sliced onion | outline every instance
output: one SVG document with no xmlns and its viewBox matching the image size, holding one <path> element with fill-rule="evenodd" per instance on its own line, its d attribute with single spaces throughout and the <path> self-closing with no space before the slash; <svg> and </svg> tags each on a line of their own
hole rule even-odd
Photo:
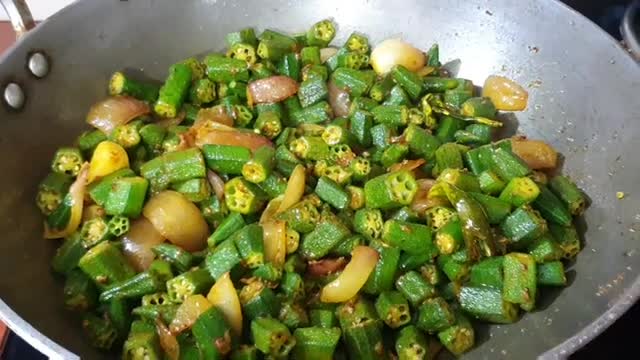
<svg viewBox="0 0 640 360">
<path fill-rule="evenodd" d="M 512 80 L 502 76 L 491 75 L 485 81 L 482 92 L 482 96 L 489 97 L 498 110 L 513 111 L 517 111 L 525 109 L 527 107 L 528 97 L 528 92 L 518 84 Z"/>
<path fill-rule="evenodd" d="M 274 219 L 263 223 L 261 225 L 263 229 L 263 236 L 265 261 L 270 262 L 277 266 L 283 265 L 285 261 L 286 251 L 286 222 Z"/>
<path fill-rule="evenodd" d="M 288 181 L 287 186 L 285 190 L 284 197 L 277 212 L 285 211 L 295 204 L 300 201 L 304 193 L 306 178 L 306 172 L 304 166 L 298 164 L 294 169 Z"/>
<path fill-rule="evenodd" d="M 554 169 L 557 165 L 558 154 L 552 147 L 543 141 L 535 140 L 519 139 L 513 138 L 511 142 L 512 146 L 512 151 L 523 160 L 524 160 L 531 169 Z"/>
<path fill-rule="evenodd" d="M 158 317 L 155 322 L 156 326 L 156 331 L 158 335 L 160 345 L 166 356 L 171 360 L 179 360 L 180 354 L 180 347 L 178 342 L 176 338 L 162 321 Z"/>
<path fill-rule="evenodd" d="M 298 90 L 298 83 L 292 78 L 286 76 L 276 75 L 250 82 L 247 88 L 247 92 L 249 104 L 274 103 L 282 101 L 296 94 Z"/>
<path fill-rule="evenodd" d="M 433 179 L 417 179 L 418 189 L 410 206 L 412 210 L 416 211 L 417 213 L 421 214 L 428 209 L 433 201 L 427 197 L 430 189 L 437 181 Z"/>
<path fill-rule="evenodd" d="M 328 86 L 328 100 L 331 107 L 335 116 L 339 117 L 343 117 L 348 116 L 351 104 L 350 95 L 346 90 L 338 88 L 333 82 L 334 81 L 329 81 Z"/>
<path fill-rule="evenodd" d="M 220 176 L 216 173 L 214 171 L 208 170 L 207 173 L 207 178 L 218 200 L 223 201 L 224 199 L 224 182 Z"/>
<path fill-rule="evenodd" d="M 186 115 L 185 111 L 181 111 L 173 118 L 166 118 L 155 123 L 165 128 L 169 128 L 170 127 L 179 125 L 185 119 Z"/>
<path fill-rule="evenodd" d="M 148 269 L 155 256 L 152 248 L 156 245 L 163 243 L 166 239 L 156 229 L 151 222 L 143 217 L 132 222 L 130 229 L 122 238 L 123 252 L 133 267 L 138 271 L 143 271 Z"/>
<path fill-rule="evenodd" d="M 314 277 L 323 277 L 334 274 L 338 272 L 343 270 L 347 264 L 347 260 L 343 257 L 333 259 L 327 258 L 321 260 L 309 262 L 306 270 L 308 275 Z"/>
<path fill-rule="evenodd" d="M 218 123 L 232 127 L 234 124 L 234 120 L 227 112 L 223 105 L 218 105 L 210 108 L 204 108 L 199 110 L 196 118 L 196 122 L 213 122 Z"/>
<path fill-rule="evenodd" d="M 207 131 L 197 131 L 194 140 L 196 146 L 201 147 L 207 144 L 222 145 L 227 145 L 242 146 L 250 149 L 252 152 L 263 146 L 273 146 L 272 142 L 267 138 L 261 135 L 251 132 L 239 131 L 235 130 L 231 131 L 217 130 L 209 130 Z"/>
<path fill-rule="evenodd" d="M 174 334 L 178 334 L 185 330 L 190 329 L 200 315 L 209 309 L 213 306 L 203 295 L 198 294 L 196 295 L 192 295 L 186 298 L 182 304 L 177 308 L 176 314 L 169 327 L 170 331 Z"/>
<path fill-rule="evenodd" d="M 71 206 L 71 211 L 68 223 L 64 229 L 51 229 L 45 221 L 44 228 L 44 238 L 48 239 L 63 238 L 68 236 L 77 230 L 82 220 L 85 194 L 88 176 L 88 164 L 84 163 L 82 166 L 74 183 L 70 186 L 68 194 L 63 201 L 65 202 L 64 206 Z"/>
<path fill-rule="evenodd" d="M 210 303 L 221 311 L 237 336 L 241 336 L 243 322 L 242 311 L 240 301 L 236 290 L 231 280 L 228 272 L 227 272 L 217 280 L 208 293 L 207 298 Z"/>
<path fill-rule="evenodd" d="M 110 97 L 93 105 L 90 109 L 87 115 L 86 122 L 108 135 L 110 135 L 117 126 L 125 124 L 137 117 L 150 113 L 150 108 L 146 103 L 131 97 L 125 96 L 118 96 L 114 97 Z"/>
<path fill-rule="evenodd" d="M 126 150 L 118 144 L 110 141 L 103 141 L 97 145 L 91 158 L 88 175 L 88 184 L 99 178 L 110 174 L 118 170 L 129 167 L 129 159 Z"/>
<path fill-rule="evenodd" d="M 328 47 L 320 49 L 320 57 L 321 63 L 325 63 L 328 59 L 335 55 L 338 51 L 338 49 L 334 47 Z"/>
<path fill-rule="evenodd" d="M 417 159 L 415 160 L 403 160 L 402 162 L 393 164 L 389 169 L 389 172 L 393 172 L 405 170 L 412 171 L 418 168 L 419 168 L 427 162 L 423 159 Z"/>
<path fill-rule="evenodd" d="M 324 286 L 321 292 L 320 301 L 327 303 L 335 303 L 344 302 L 354 297 L 366 282 L 370 274 L 374 269 L 377 263 L 379 256 L 378 252 L 371 247 L 363 246 L 358 246 L 353 250 L 351 259 L 342 272 L 335 280 Z"/>
<path fill-rule="evenodd" d="M 185 196 L 178 192 L 168 190 L 159 193 L 155 195 L 148 201 L 143 210 L 143 214 L 166 239 L 188 251 L 198 251 L 205 247 L 209 229 L 207 224 L 197 206 L 188 200 Z"/>
<path fill-rule="evenodd" d="M 374 71 L 378 74 L 384 74 L 390 71 L 396 65 L 402 65 L 411 71 L 417 71 L 424 67 L 426 61 L 424 53 L 410 44 L 399 39 L 387 39 L 376 46 L 372 51 L 370 61 Z"/>
</svg>

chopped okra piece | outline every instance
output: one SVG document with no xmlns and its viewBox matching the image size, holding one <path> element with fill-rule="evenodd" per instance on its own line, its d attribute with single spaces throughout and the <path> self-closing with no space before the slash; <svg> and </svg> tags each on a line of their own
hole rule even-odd
<svg viewBox="0 0 640 360">
<path fill-rule="evenodd" d="M 338 345 L 341 335 L 341 330 L 336 327 L 325 328 L 321 327 L 307 327 L 303 328 L 299 328 L 294 331 L 294 335 L 296 342 L 293 352 L 294 359 L 305 359 L 328 360 L 334 359 L 334 354 L 335 350 Z"/>
<path fill-rule="evenodd" d="M 51 165 L 51 170 L 56 173 L 69 175 L 72 176 L 77 176 L 82 166 L 84 159 L 79 149 L 70 147 L 64 147 L 59 149 L 58 149 L 54 155 Z"/>
<path fill-rule="evenodd" d="M 87 249 L 92 247 L 102 241 L 107 239 L 110 235 L 110 233 L 106 219 L 101 217 L 97 217 L 90 220 L 84 222 L 80 231 L 81 236 L 83 244 Z"/>
<path fill-rule="evenodd" d="M 504 273 L 503 296 L 504 300 L 512 303 L 519 304 L 522 309 L 529 311 L 534 309 L 537 293 L 537 268 L 536 263 L 531 255 L 520 253 L 511 253 L 504 256 L 503 269 Z"/>
<path fill-rule="evenodd" d="M 255 213 L 262 209 L 265 203 L 266 195 L 260 188 L 240 177 L 236 177 L 225 184 L 225 201 L 229 210 L 244 214 L 250 214 Z"/>
<path fill-rule="evenodd" d="M 243 315 L 250 320 L 262 317 L 273 317 L 277 316 L 280 304 L 278 299 L 272 289 L 268 287 L 266 283 L 258 279 L 253 279 L 240 290 L 239 294 L 239 298 L 242 308 Z"/>
<path fill-rule="evenodd" d="M 410 325 L 399 330 L 395 345 L 396 352 L 398 356 L 398 360 L 405 360 L 426 359 L 429 355 L 429 344 L 425 336 L 413 325 Z"/>
<path fill-rule="evenodd" d="M 457 356 L 461 355 L 473 347 L 475 340 L 475 333 L 469 320 L 460 312 L 456 310 L 455 319 L 455 324 L 444 330 L 438 332 L 438 338 L 443 345 L 452 353 Z"/>
<path fill-rule="evenodd" d="M 572 180 L 565 176 L 554 176 L 549 183 L 550 189 L 555 193 L 568 208 L 572 215 L 581 215 L 584 211 L 586 207 L 586 199 L 581 191 Z"/>
<path fill-rule="evenodd" d="M 211 274 L 205 269 L 198 268 L 179 275 L 168 281 L 167 282 L 166 286 L 169 297 L 173 302 L 181 303 L 189 296 L 197 294 L 202 294 L 210 289 L 210 287 L 214 284 L 214 280 Z"/>
<path fill-rule="evenodd" d="M 411 314 L 408 302 L 404 296 L 399 291 L 385 291 L 379 295 L 375 303 L 376 310 L 380 318 L 390 327 L 394 329 L 402 326 L 411 321 Z"/>
<path fill-rule="evenodd" d="M 296 344 L 296 338 L 292 335 L 287 327 L 277 320 L 270 318 L 263 317 L 252 320 L 251 324 L 251 332 L 256 348 L 266 355 L 270 355 L 276 357 L 286 357 Z"/>
<path fill-rule="evenodd" d="M 50 172 L 38 186 L 38 192 L 36 198 L 36 203 L 38 207 L 44 215 L 49 215 L 54 212 L 62 202 L 63 199 L 74 179 L 69 175 L 56 172 Z"/>
<path fill-rule="evenodd" d="M 107 226 L 109 232 L 112 236 L 119 237 L 125 234 L 129 231 L 130 227 L 130 222 L 129 218 L 121 215 L 114 216 L 108 221 Z"/>
<path fill-rule="evenodd" d="M 364 187 L 366 203 L 367 207 L 371 208 L 388 209 L 410 204 L 417 191 L 417 184 L 412 174 L 408 171 L 403 170 L 382 175 L 372 179 L 366 182 Z"/>
</svg>

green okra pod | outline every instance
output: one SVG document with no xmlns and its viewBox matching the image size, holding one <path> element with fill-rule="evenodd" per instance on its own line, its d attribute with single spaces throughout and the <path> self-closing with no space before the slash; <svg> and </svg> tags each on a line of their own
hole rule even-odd
<svg viewBox="0 0 640 360">
<path fill-rule="evenodd" d="M 304 235 L 299 251 L 304 258 L 312 260 L 320 259 L 329 253 L 329 251 L 347 237 L 350 233 L 349 229 L 335 216 L 326 217 L 322 216 L 320 221 L 310 233 Z"/>
<path fill-rule="evenodd" d="M 455 320 L 455 316 L 453 311 L 445 300 L 440 297 L 435 297 L 437 298 L 428 299 L 419 307 L 416 325 L 421 330 L 431 333 L 435 333 L 443 330 L 454 324 Z"/>
<path fill-rule="evenodd" d="M 82 242 L 82 237 L 79 232 L 75 232 L 65 239 L 63 243 L 56 251 L 51 261 L 51 266 L 54 271 L 60 274 L 66 274 L 68 273 L 78 266 L 80 259 L 84 256 L 87 251 Z"/>
<path fill-rule="evenodd" d="M 417 191 L 417 184 L 411 172 L 403 170 L 385 174 L 372 179 L 366 182 L 364 187 L 366 203 L 367 207 L 371 208 L 388 209 L 399 207 L 410 204 Z"/>
<path fill-rule="evenodd" d="M 316 185 L 315 192 L 322 200 L 331 205 L 337 209 L 345 209 L 349 205 L 350 199 L 349 193 L 339 185 L 339 184 L 325 176 L 323 176 L 318 179 L 318 181 Z"/>
<path fill-rule="evenodd" d="M 517 247 L 525 247 L 544 234 L 547 230 L 547 223 L 539 214 L 536 210 L 532 209 L 529 205 L 525 205 L 516 209 L 508 216 L 504 219 L 500 226 L 501 229 L 504 234 L 511 242 L 511 244 Z"/>
<path fill-rule="evenodd" d="M 431 228 L 425 225 L 395 220 L 387 220 L 384 225 L 382 235 L 382 240 L 388 244 L 396 247 L 410 254 L 429 254 L 432 258 L 436 256 L 438 251 L 432 240 L 432 235 Z"/>
<path fill-rule="evenodd" d="M 166 287 L 169 297 L 173 302 L 180 303 L 184 301 L 189 296 L 197 294 L 202 294 L 207 291 L 208 291 L 215 281 L 211 274 L 205 269 L 197 268 L 179 275 L 167 281 Z"/>
<path fill-rule="evenodd" d="M 233 270 L 242 262 L 242 258 L 235 244 L 233 237 L 231 237 L 221 243 L 211 252 L 205 257 L 205 266 L 208 271 L 208 274 L 216 280 L 226 273 Z"/>
<path fill-rule="evenodd" d="M 502 290 L 498 288 L 487 286 L 463 286 L 460 290 L 459 297 L 460 306 L 464 311 L 477 319 L 494 323 L 507 324 L 517 321 L 518 317 L 518 306 L 503 299 L 502 294 Z"/>
<path fill-rule="evenodd" d="M 296 344 L 296 338 L 292 335 L 287 327 L 277 320 L 265 317 L 260 317 L 251 321 L 251 334 L 256 348 L 266 355 L 270 355 L 276 357 L 285 357 L 289 354 Z"/>
<path fill-rule="evenodd" d="M 225 319 L 223 313 L 216 307 L 212 307 L 199 316 L 192 327 L 192 332 L 198 347 L 203 358 L 215 360 L 224 358 L 231 352 L 233 344 L 230 334 L 231 330 Z"/>
<path fill-rule="evenodd" d="M 460 312 L 456 310 L 455 319 L 456 317 L 455 324 L 444 330 L 438 332 L 438 338 L 443 345 L 452 353 L 457 356 L 461 355 L 473 347 L 475 340 L 475 333 L 469 320 Z"/>
<path fill-rule="evenodd" d="M 220 55 L 212 54 L 205 57 L 204 61 L 207 77 L 214 82 L 229 83 L 232 81 L 249 81 L 249 76 L 248 66 L 247 62 L 239 59 L 230 58 Z"/>
<path fill-rule="evenodd" d="M 565 176 L 554 176 L 549 183 L 550 189 L 554 192 L 567 207 L 572 215 L 581 215 L 584 211 L 586 207 L 586 199 L 581 191 L 572 180 Z"/>
<path fill-rule="evenodd" d="M 430 284 L 416 271 L 409 271 L 399 277 L 398 277 L 395 284 L 397 288 L 413 306 L 416 306 L 423 302 L 427 299 L 436 296 L 436 289 Z"/>
<path fill-rule="evenodd" d="M 85 253 L 79 260 L 78 265 L 83 272 L 89 276 L 100 289 L 104 289 L 117 283 L 127 280 L 135 275 L 135 272 L 119 249 L 115 247 L 112 243 L 104 241 L 98 244 Z"/>
<path fill-rule="evenodd" d="M 77 176 L 84 161 L 83 155 L 78 148 L 72 147 L 64 147 L 57 150 L 55 154 L 51 163 L 51 170 L 56 173 L 69 175 L 72 176 Z"/>
<path fill-rule="evenodd" d="M 399 360 L 407 360 L 426 359 L 429 355 L 429 344 L 426 337 L 413 325 L 409 325 L 400 330 L 396 339 L 395 346 L 396 351 Z"/>
<path fill-rule="evenodd" d="M 537 293 L 537 268 L 535 260 L 531 255 L 520 253 L 510 253 L 504 256 L 503 268 L 504 274 L 503 295 L 503 299 L 511 303 L 519 304 L 523 310 L 530 311 L 534 309 Z"/>
<path fill-rule="evenodd" d="M 553 261 L 537 265 L 537 284 L 543 286 L 566 286 L 567 282 L 563 263 L 560 261 Z"/>
<path fill-rule="evenodd" d="M 244 227 L 246 223 L 241 213 L 234 212 L 230 212 L 228 216 L 219 224 L 215 231 L 211 234 L 207 240 L 209 247 L 215 247 L 215 246 L 228 238 L 237 231 Z"/>
<path fill-rule="evenodd" d="M 375 307 L 378 315 L 387 325 L 393 329 L 398 328 L 410 322 L 411 320 L 411 314 L 408 302 L 404 296 L 399 291 L 385 291 L 380 294 L 376 300 Z"/>
<path fill-rule="evenodd" d="M 242 259 L 242 264 L 247 267 L 252 269 L 264 264 L 264 255 L 263 232 L 262 227 L 256 224 L 249 224 L 244 227 L 233 234 L 232 238 L 239 255 Z"/>
<path fill-rule="evenodd" d="M 63 293 L 64 295 L 64 305 L 66 309 L 77 312 L 83 313 L 89 311 L 97 305 L 98 301 L 98 291 L 90 278 L 77 268 L 69 272 L 66 276 Z"/>
<path fill-rule="evenodd" d="M 295 359 L 314 360 L 332 360 L 334 357 L 334 353 L 341 337 L 341 330 L 336 327 L 325 328 L 321 327 L 308 327 L 304 328 L 299 328 L 294 331 L 294 336 L 296 340 L 296 344 L 293 350 L 293 356 Z"/>
<path fill-rule="evenodd" d="M 187 64 L 177 63 L 172 66 L 169 70 L 169 75 L 160 89 L 159 92 L 158 98 L 154 106 L 154 110 L 158 115 L 169 118 L 175 118 L 185 99 L 192 79 L 192 70 Z"/>
</svg>

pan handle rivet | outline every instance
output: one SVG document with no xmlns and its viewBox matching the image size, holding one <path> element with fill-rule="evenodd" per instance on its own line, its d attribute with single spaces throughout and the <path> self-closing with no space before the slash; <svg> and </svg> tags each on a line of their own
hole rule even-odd
<svg viewBox="0 0 640 360">
<path fill-rule="evenodd" d="M 40 52 L 35 52 L 29 57 L 28 62 L 28 67 L 31 73 L 38 78 L 43 78 L 48 74 L 49 70 L 49 64 L 48 60 L 46 56 Z"/>
<path fill-rule="evenodd" d="M 25 101 L 25 97 L 24 93 L 22 89 L 18 84 L 14 83 L 10 83 L 5 87 L 4 94 L 4 99 L 8 106 L 14 109 L 19 109 L 23 106 Z"/>
</svg>

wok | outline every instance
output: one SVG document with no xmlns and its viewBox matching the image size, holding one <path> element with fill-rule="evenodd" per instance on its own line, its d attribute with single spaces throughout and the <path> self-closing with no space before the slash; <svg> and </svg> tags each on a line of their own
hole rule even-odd
<svg viewBox="0 0 640 360">
<path fill-rule="evenodd" d="M 83 0 L 69 6 L 26 34 L 0 61 L 0 86 L 15 81 L 22 89 L 27 99 L 21 111 L 0 106 L 0 234 L 0 319 L 42 352 L 53 357 L 74 358 L 74 354 L 93 359 L 105 356 L 93 351 L 82 337 L 78 320 L 62 309 L 61 282 L 49 271 L 49 260 L 58 243 L 41 239 L 42 221 L 33 201 L 38 182 L 45 174 L 55 147 L 70 143 L 84 126 L 84 116 L 92 103 L 105 96 L 108 77 L 117 68 L 141 69 L 148 77 L 163 79 L 169 65 L 187 56 L 222 49 L 226 33 L 247 25 L 299 32 L 321 18 L 332 17 L 341 28 L 336 43 L 342 43 L 353 29 L 368 34 L 374 43 L 388 37 L 400 36 L 423 49 L 438 41 L 445 60 L 461 59 L 459 75 L 481 84 L 487 75 L 496 73 L 511 77 L 530 90 L 529 108 L 506 120 L 521 132 L 547 141 L 564 154 L 564 172 L 573 177 L 592 199 L 582 225 L 584 232 L 584 249 L 569 271 L 570 285 L 561 291 L 545 291 L 539 309 L 512 325 L 481 328 L 477 346 L 467 358 L 564 358 L 592 339 L 614 321 L 640 296 L 640 213 L 639 204 L 640 157 L 635 154 L 640 145 L 640 68 L 611 37 L 574 11 L 556 1 L 468 0 L 313 0 L 309 1 L 141 0 Z M 42 51 L 50 61 L 50 71 L 42 80 L 31 75 L 26 62 L 32 51 Z M 618 190 L 628 194 L 621 201 L 615 197 Z"/>
</svg>

